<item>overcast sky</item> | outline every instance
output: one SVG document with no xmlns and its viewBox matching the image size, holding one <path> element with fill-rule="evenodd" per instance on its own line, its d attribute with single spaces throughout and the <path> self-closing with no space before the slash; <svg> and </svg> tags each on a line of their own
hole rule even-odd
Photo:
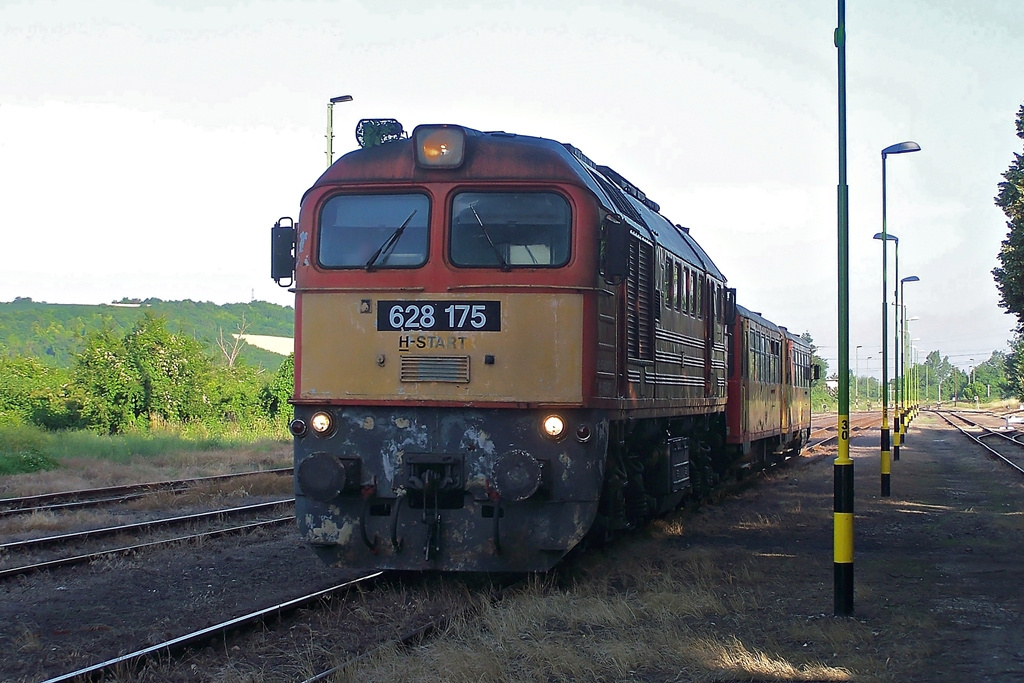
<svg viewBox="0 0 1024 683">
<path fill-rule="evenodd" d="M 318 2 L 0 1 L 0 302 L 20 296 L 57 303 L 102 303 L 133 296 L 235 303 L 253 298 L 291 305 L 292 296 L 269 279 L 269 228 L 279 216 L 297 216 L 300 197 L 324 169 L 327 100 L 348 93 L 355 101 L 334 107 L 336 157 L 356 146 L 352 130 L 360 118 L 395 117 L 409 130 L 420 123 L 448 123 L 541 136 L 572 143 L 598 163 L 609 165 L 645 191 L 672 221 L 686 225 L 737 289 L 739 302 L 797 333 L 810 332 L 835 371 L 837 351 L 837 94 L 836 5 L 822 0 L 649 0 L 561 3 L 527 0 L 516 2 Z M 912 332 L 922 353 L 937 349 L 962 368 L 986 359 L 1012 336 L 1013 319 L 1000 309 L 991 273 L 1007 224 L 993 201 L 1002 174 L 1022 147 L 1013 123 L 1024 96 L 1019 37 L 1024 18 L 1021 0 L 852 0 L 847 3 L 847 70 L 850 209 L 851 368 L 879 375 L 881 271 L 881 175 L 881 148 L 914 139 L 922 152 L 888 158 L 888 228 L 900 241 L 900 276 L 917 275 L 922 281 L 905 286 Z"/>
</svg>

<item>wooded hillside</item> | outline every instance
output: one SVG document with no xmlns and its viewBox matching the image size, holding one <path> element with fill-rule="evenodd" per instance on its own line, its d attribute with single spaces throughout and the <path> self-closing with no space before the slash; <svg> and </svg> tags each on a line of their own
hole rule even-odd
<svg viewBox="0 0 1024 683">
<path fill-rule="evenodd" d="M 38 359 L 48 365 L 63 368 L 71 368 L 76 354 L 83 350 L 90 335 L 105 329 L 117 336 L 123 336 L 147 313 L 165 319 L 169 332 L 188 336 L 199 342 L 215 358 L 223 355 L 217 341 L 222 337 L 229 346 L 234 342 L 231 336 L 244 327 L 245 334 L 292 337 L 294 309 L 262 301 L 219 305 L 208 302 L 147 300 L 123 300 L 115 304 L 92 305 L 53 304 L 33 301 L 29 298 L 18 298 L 11 302 L 0 302 L 0 358 L 29 357 Z M 272 372 L 282 363 L 282 356 L 242 343 L 238 356 L 248 365 L 262 367 Z"/>
</svg>

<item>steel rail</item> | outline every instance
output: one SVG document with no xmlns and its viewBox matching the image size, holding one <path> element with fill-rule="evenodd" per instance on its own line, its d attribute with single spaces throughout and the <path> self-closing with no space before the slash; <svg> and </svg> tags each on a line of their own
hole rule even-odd
<svg viewBox="0 0 1024 683">
<path fill-rule="evenodd" d="M 186 647 L 207 640 L 213 636 L 225 634 L 232 629 L 260 622 L 274 615 L 280 616 L 317 601 L 381 576 L 383 572 L 379 571 L 372 574 L 349 581 L 342 584 L 259 610 L 172 639 L 146 648 L 139 650 L 72 672 L 48 679 L 42 683 L 62 683 L 66 681 L 73 681 L 111 671 L 116 667 L 131 664 L 142 660 L 151 655 L 163 652 L 169 655 L 180 651 Z"/>
<path fill-rule="evenodd" d="M 192 478 L 188 479 L 153 482 L 40 494 L 11 498 L 0 498 L 0 516 L 95 505 L 126 500 L 162 491 L 182 491 L 194 485 L 262 474 L 276 474 L 281 475 L 292 472 L 294 468 L 288 467 Z M 88 500 L 77 500 L 81 498 L 88 498 Z"/>
<path fill-rule="evenodd" d="M 0 552 L 45 546 L 125 532 L 131 532 L 224 516 L 261 511 L 294 502 L 294 497 L 267 502 L 173 517 L 157 519 L 129 524 L 55 535 L 0 544 Z"/>
<path fill-rule="evenodd" d="M 973 435 L 959 425 L 953 422 L 945 413 L 937 411 L 933 411 L 965 436 L 984 448 L 993 456 L 1021 474 L 1024 474 L 1024 468 L 1014 462 L 991 447 L 980 438 Z M 953 414 L 957 417 L 971 424 L 982 427 L 954 413 Z M 1023 445 L 1013 439 L 1007 439 L 1019 446 Z M 991 430 L 987 430 L 991 433 L 998 433 Z"/>
<path fill-rule="evenodd" d="M 828 428 L 820 428 L 812 431 L 808 441 L 807 448 L 812 448 L 826 444 L 838 438 L 838 431 L 836 425 Z M 855 422 L 851 420 L 851 432 L 861 430 L 875 426 L 879 421 L 879 417 L 871 415 Z M 830 430 L 836 430 L 836 432 L 816 442 L 811 442 L 814 434 Z"/>
<path fill-rule="evenodd" d="M 285 517 L 281 517 L 252 523 L 168 539 L 143 543 L 68 557 L 15 567 L 0 569 L 0 579 L 4 579 L 14 576 L 19 576 L 35 572 L 59 567 L 85 563 L 105 556 L 128 553 L 133 551 L 202 538 L 212 538 L 244 531 L 265 526 L 270 526 L 295 520 L 294 514 Z"/>
<path fill-rule="evenodd" d="M 393 640 L 378 644 L 347 660 L 331 668 L 302 681 L 302 683 L 312 683 L 326 679 L 371 656 L 389 645 L 395 644 L 405 647 L 421 642 L 436 633 L 441 632 L 458 617 L 479 611 L 479 607 L 474 603 L 471 603 L 455 614 L 442 614 L 413 629 Z M 526 578 L 516 578 L 511 584 L 498 588 L 498 596 L 491 596 L 491 603 L 505 599 L 505 593 L 526 583 Z"/>
</svg>

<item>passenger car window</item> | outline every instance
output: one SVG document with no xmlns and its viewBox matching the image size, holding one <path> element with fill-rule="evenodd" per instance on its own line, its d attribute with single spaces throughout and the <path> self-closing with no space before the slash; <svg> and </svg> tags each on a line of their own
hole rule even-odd
<svg viewBox="0 0 1024 683">
<path fill-rule="evenodd" d="M 364 268 L 370 270 L 382 268 L 417 267 L 426 263 L 428 240 L 429 198 L 422 194 L 376 194 L 372 195 L 337 195 L 327 202 L 321 212 L 319 226 L 318 261 L 321 266 L 329 268 Z"/>
<path fill-rule="evenodd" d="M 567 199 L 558 194 L 539 192 L 463 192 L 453 198 L 451 221 L 450 256 L 453 265 L 464 267 L 499 267 L 505 269 L 516 267 L 558 267 L 566 264 L 569 260 L 571 227 L 571 213 Z"/>
</svg>

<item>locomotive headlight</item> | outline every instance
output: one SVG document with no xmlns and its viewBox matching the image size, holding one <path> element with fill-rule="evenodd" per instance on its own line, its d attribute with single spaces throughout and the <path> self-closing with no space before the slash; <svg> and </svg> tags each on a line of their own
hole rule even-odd
<svg viewBox="0 0 1024 683">
<path fill-rule="evenodd" d="M 316 435 L 323 437 L 329 435 L 333 428 L 333 421 L 329 413 L 321 411 L 314 414 L 310 420 L 310 426 Z"/>
<path fill-rule="evenodd" d="M 463 163 L 465 151 L 465 130 L 459 126 L 437 125 L 420 125 L 413 132 L 413 138 L 415 143 L 417 164 L 424 167 L 445 168 L 457 168 Z"/>
<path fill-rule="evenodd" d="M 565 424 L 563 419 L 557 415 L 549 415 L 542 420 L 542 430 L 545 436 L 554 440 L 559 440 L 565 435 Z"/>
</svg>

